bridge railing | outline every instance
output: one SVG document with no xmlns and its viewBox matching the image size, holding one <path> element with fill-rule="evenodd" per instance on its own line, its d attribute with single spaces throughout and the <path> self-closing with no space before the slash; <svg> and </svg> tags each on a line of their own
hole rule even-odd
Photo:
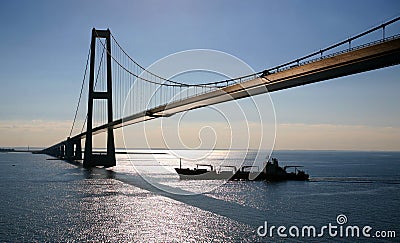
<svg viewBox="0 0 400 243">
<path fill-rule="evenodd" d="M 400 17 L 396 17 L 398 18 L 393 19 L 378 26 L 361 33 L 355 36 L 335 44 L 297 59 L 280 65 L 266 70 L 265 69 L 264 73 L 274 73 L 290 69 L 291 68 L 303 65 L 320 60 L 338 55 L 372 45 L 385 42 L 391 40 L 399 38 L 399 35 L 396 35 L 388 37 L 385 36 L 386 32 L 385 31 L 387 26 L 391 25 L 399 21 Z M 359 39 L 377 31 L 382 31 L 382 38 L 365 44 L 354 46 L 356 47 L 351 47 L 351 43 Z M 331 50 L 345 45 L 349 46 L 343 50 L 327 55 L 323 54 Z M 316 56 L 320 56 L 316 58 L 312 58 Z"/>
<path fill-rule="evenodd" d="M 386 38 L 374 41 L 359 45 L 339 51 L 325 55 L 315 58 L 300 62 L 296 64 L 288 66 L 285 66 L 281 68 L 276 69 L 278 68 L 269 69 L 268 72 L 271 73 L 275 73 L 288 70 L 295 67 L 302 66 L 308 64 L 328 58 L 330 58 L 336 56 L 353 51 L 378 44 L 393 40 L 398 39 L 400 38 L 400 34 L 398 34 Z"/>
<path fill-rule="evenodd" d="M 214 91 L 218 89 L 242 83 L 261 77 L 265 75 L 272 74 L 289 70 L 294 68 L 312 63 L 353 51 L 367 47 L 394 40 L 400 38 L 400 34 L 399 34 L 370 42 L 348 48 L 332 53 L 325 55 L 321 54 L 321 52 L 313 53 L 312 55 L 308 55 L 303 58 L 290 62 L 285 65 L 281 65 L 277 67 L 272 68 L 265 71 L 252 74 L 229 80 L 218 82 L 215 84 L 214 89 L 208 91 L 204 90 L 198 92 L 194 92 L 190 95 L 185 96 L 184 99 L 187 99 L 202 95 L 206 93 Z M 324 49 L 322 53 L 337 47 L 337 45 L 333 45 L 333 47 Z M 159 108 L 169 104 L 162 104 L 154 108 Z M 168 103 L 172 103 L 176 101 L 181 101 L 182 99 L 177 100 L 173 100 Z M 315 58 L 309 59 L 316 55 L 322 55 Z M 193 86 L 192 89 L 196 89 L 196 86 Z"/>
<path fill-rule="evenodd" d="M 241 83 L 260 77 L 267 76 L 265 75 L 276 73 L 300 66 L 332 57 L 366 47 L 389 41 L 400 38 L 400 33 L 386 38 L 386 27 L 400 21 L 400 17 L 397 17 L 380 25 L 370 29 L 357 35 L 335 44 L 292 61 L 267 69 L 263 71 L 240 77 L 226 80 L 209 83 L 204 83 L 199 85 L 208 85 L 213 86 L 217 88 L 221 88 Z M 354 41 L 359 40 L 364 37 L 372 33 L 377 33 L 377 31 L 382 31 L 382 37 L 376 40 L 359 45 L 351 46 Z M 324 54 L 335 49 L 346 46 L 343 50 L 338 51 L 328 54 Z"/>
</svg>

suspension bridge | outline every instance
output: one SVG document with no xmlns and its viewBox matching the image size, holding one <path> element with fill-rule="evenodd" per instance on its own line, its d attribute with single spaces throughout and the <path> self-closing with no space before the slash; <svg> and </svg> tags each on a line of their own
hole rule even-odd
<svg viewBox="0 0 400 243">
<path fill-rule="evenodd" d="M 322 81 L 335 78 L 400 64 L 400 35 L 398 27 L 396 33 L 388 36 L 387 31 L 388 27 L 400 22 L 398 17 L 348 39 L 287 63 L 245 76 L 213 82 L 186 83 L 162 77 L 146 69 L 129 56 L 109 30 L 103 30 L 93 29 L 90 46 L 78 102 L 75 115 L 69 135 L 67 139 L 41 151 L 43 153 L 67 160 L 83 160 L 83 167 L 89 167 L 100 166 L 111 167 L 116 165 L 114 137 L 114 129 L 162 117 L 167 117 L 177 113 L 242 98 Z M 107 132 L 107 150 L 103 153 L 93 152 L 93 136 L 102 132 Z M 87 106 L 82 105 L 85 101 L 82 96 L 87 93 Z M 82 154 L 82 139 L 86 140 Z"/>
</svg>

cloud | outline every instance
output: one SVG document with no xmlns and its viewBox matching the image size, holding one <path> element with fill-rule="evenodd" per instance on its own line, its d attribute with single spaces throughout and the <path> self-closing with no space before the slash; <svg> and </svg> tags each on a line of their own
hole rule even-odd
<svg viewBox="0 0 400 243">
<path fill-rule="evenodd" d="M 24 121 L 21 120 L 17 121 L 0 121 L 0 146 L 16 146 L 14 147 L 23 146 L 35 146 L 40 147 L 45 146 L 49 146 L 58 142 L 65 139 L 68 134 L 71 127 L 71 121 L 48 121 L 34 120 Z"/>
<path fill-rule="evenodd" d="M 387 150 L 400 151 L 400 127 L 393 127 L 354 125 L 285 123 L 277 125 L 275 149 L 322 150 Z M 261 149 L 270 149 L 274 137 L 273 124 L 263 125 L 264 131 L 261 135 L 261 124 L 253 122 L 239 122 L 235 121 L 228 125 L 222 122 L 192 123 L 186 123 L 180 129 L 182 142 L 189 147 L 197 147 L 203 144 L 210 146 L 215 144 L 215 148 L 248 148 L 257 149 L 262 138 L 263 142 Z M 5 147 L 31 146 L 44 147 L 49 146 L 63 140 L 67 137 L 71 127 L 71 121 L 50 121 L 33 120 L 29 121 L 0 121 L 0 146 Z M 180 147 L 179 141 L 174 141 L 174 137 L 180 139 L 172 133 L 176 132 L 175 124 L 163 123 L 164 137 L 160 125 L 160 120 L 155 120 L 146 124 L 146 134 L 142 125 L 137 124 L 125 128 L 115 130 L 115 142 L 117 147 L 124 147 L 123 134 L 127 142 L 128 147 L 144 148 L 148 147 L 147 140 L 151 147 L 166 147 L 163 139 L 173 139 L 168 141 L 171 148 Z M 106 134 L 94 136 L 94 145 L 98 147 L 105 147 Z"/>
<path fill-rule="evenodd" d="M 165 122 L 161 125 L 161 120 L 154 120 L 145 124 L 131 126 L 123 128 L 125 141 L 127 147 L 135 147 L 170 148 L 194 148 L 207 149 L 211 148 L 224 149 L 228 148 L 243 149 L 249 148 L 253 149 L 261 147 L 267 150 L 272 148 L 274 137 L 274 125 L 270 124 L 263 126 L 263 130 L 261 133 L 261 124 L 254 122 L 238 121 L 228 122 L 196 122 L 192 121 L 180 124 Z"/>
<path fill-rule="evenodd" d="M 276 149 L 290 149 L 341 150 L 391 150 L 400 151 L 400 127 L 371 126 L 359 125 L 347 125 L 325 124 L 299 124 L 279 124 L 277 127 L 277 132 Z"/>
</svg>

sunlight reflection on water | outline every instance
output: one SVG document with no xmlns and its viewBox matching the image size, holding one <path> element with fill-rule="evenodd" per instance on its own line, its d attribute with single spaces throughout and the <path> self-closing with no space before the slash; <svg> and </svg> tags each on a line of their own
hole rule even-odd
<svg viewBox="0 0 400 243">
<path fill-rule="evenodd" d="M 351 224 L 369 224 L 376 228 L 400 230 L 396 220 L 400 217 L 398 209 L 400 189 L 399 184 L 393 183 L 400 180 L 399 153 L 388 157 L 376 156 L 372 153 L 343 153 L 337 152 L 334 156 L 316 152 L 312 153 L 280 152 L 279 157 L 284 161 L 304 164 L 313 178 L 310 182 L 290 182 L 276 183 L 254 182 L 229 182 L 205 194 L 186 196 L 168 193 L 155 187 L 144 180 L 132 167 L 129 162 L 119 158 L 118 166 L 112 169 L 97 169 L 87 170 L 62 161 L 46 160 L 47 156 L 26 154 L 0 154 L 0 162 L 2 166 L 0 190 L 2 196 L 0 222 L 0 241 L 99 241 L 118 242 L 122 241 L 143 242 L 221 241 L 226 242 L 269 240 L 259 238 L 254 230 L 266 220 L 274 225 L 301 225 L 306 224 L 323 225 L 334 221 L 339 212 L 346 214 Z M 202 188 L 202 183 L 190 181 L 180 181 L 176 175 L 170 175 L 172 179 L 164 183 L 169 186 L 179 185 L 183 188 Z M 368 161 L 363 168 L 359 166 L 360 161 Z M 373 170 L 379 163 L 381 170 Z M 172 160 L 169 165 L 176 166 Z M 298 239 L 289 239 L 296 243 Z M 341 166 L 335 161 L 341 161 Z"/>
</svg>

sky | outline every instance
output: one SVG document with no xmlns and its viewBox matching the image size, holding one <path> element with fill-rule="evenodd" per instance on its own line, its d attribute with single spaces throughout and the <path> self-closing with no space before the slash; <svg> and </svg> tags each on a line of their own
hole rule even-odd
<svg viewBox="0 0 400 243">
<path fill-rule="evenodd" d="M 228 53 L 241 59 L 257 72 L 295 59 L 350 37 L 400 15 L 400 2 L 396 0 L 366 0 L 344 1 L 340 0 L 278 1 L 127 1 L 0 1 L 0 18 L 2 25 L 0 45 L 0 147 L 29 146 L 46 147 L 65 139 L 69 134 L 82 80 L 92 28 L 110 28 L 113 34 L 128 53 L 145 67 L 170 54 L 191 49 L 210 49 Z M 276 115 L 276 130 L 275 149 L 372 150 L 400 150 L 400 110 L 399 105 L 400 67 L 396 66 L 271 93 Z M 161 147 L 163 143 L 158 143 L 159 131 L 155 127 L 151 138 L 153 147 Z M 387 35 L 400 33 L 400 23 L 387 30 Z M 189 131 L 188 140 L 197 140 L 197 132 L 192 137 Z M 124 142 L 117 138 L 116 145 L 121 147 Z M 131 146 L 144 147 L 143 143 L 137 142 Z"/>
</svg>

